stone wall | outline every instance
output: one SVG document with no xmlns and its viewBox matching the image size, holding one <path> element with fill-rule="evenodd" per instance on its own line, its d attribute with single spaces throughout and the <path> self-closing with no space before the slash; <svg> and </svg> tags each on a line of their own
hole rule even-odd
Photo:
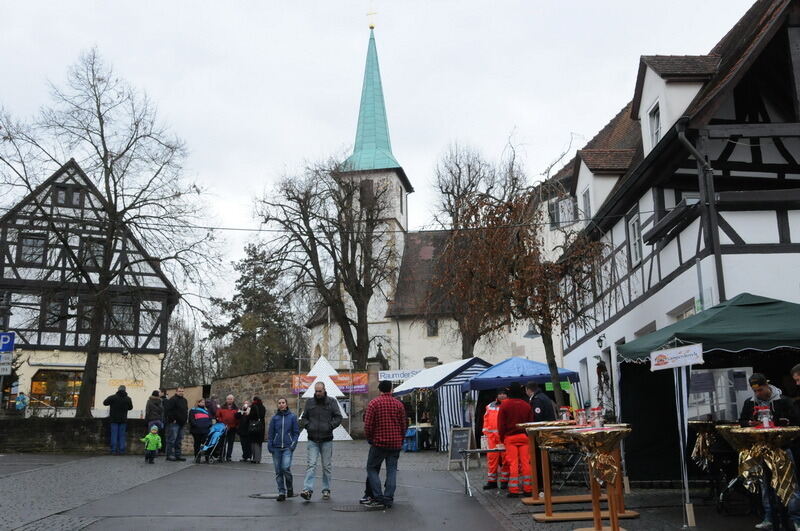
<svg viewBox="0 0 800 531">
<path fill-rule="evenodd" d="M 110 426 L 107 418 L 78 419 L 74 418 L 35 418 L 9 417 L 0 420 L 0 453 L 22 452 L 63 453 L 109 453 Z M 128 422 L 127 439 L 127 453 L 143 454 L 143 444 L 139 441 L 147 432 L 145 420 L 131 418 Z"/>
<path fill-rule="evenodd" d="M 267 407 L 268 415 L 274 408 L 278 398 L 283 397 L 288 399 L 290 409 L 297 413 L 302 410 L 303 399 L 292 393 L 292 378 L 294 371 L 281 370 L 255 373 L 215 380 L 211 385 L 211 391 L 210 396 L 216 396 L 221 404 L 229 393 L 234 395 L 237 404 L 241 404 L 245 399 L 249 400 L 258 395 Z M 354 438 L 363 437 L 363 413 L 368 402 L 369 394 L 353 394 L 349 419 L 344 420 L 343 424 Z M 372 389 L 372 379 L 370 379 L 370 392 Z"/>
</svg>

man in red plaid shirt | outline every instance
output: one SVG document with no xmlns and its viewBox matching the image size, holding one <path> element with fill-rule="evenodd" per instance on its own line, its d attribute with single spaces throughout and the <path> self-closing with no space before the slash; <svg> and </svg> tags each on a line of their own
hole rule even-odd
<svg viewBox="0 0 800 531">
<path fill-rule="evenodd" d="M 390 508 L 393 503 L 393 497 L 396 486 L 396 476 L 398 459 L 407 427 L 407 421 L 405 409 L 402 403 L 391 395 L 392 386 L 390 381 L 381 381 L 377 387 L 382 394 L 368 403 L 364 419 L 366 436 L 370 446 L 367 464 L 367 476 L 372 491 L 373 499 L 367 506 L 378 508 Z M 380 478 L 380 470 L 384 459 L 386 463 L 386 480 L 382 490 Z"/>
</svg>

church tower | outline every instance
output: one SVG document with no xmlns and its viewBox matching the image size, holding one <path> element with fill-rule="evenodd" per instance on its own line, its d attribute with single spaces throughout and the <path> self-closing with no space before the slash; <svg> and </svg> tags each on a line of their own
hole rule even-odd
<svg viewBox="0 0 800 531">
<path fill-rule="evenodd" d="M 400 233 L 395 243 L 402 254 L 403 235 L 408 229 L 408 214 L 407 195 L 413 192 L 413 188 L 404 171 L 392 153 L 390 138 L 374 32 L 374 27 L 371 26 L 362 89 L 356 135 L 353 152 L 345 162 L 343 176 L 363 181 L 371 180 L 376 190 L 380 187 L 384 187 L 387 202 L 386 221 L 390 230 Z"/>
</svg>

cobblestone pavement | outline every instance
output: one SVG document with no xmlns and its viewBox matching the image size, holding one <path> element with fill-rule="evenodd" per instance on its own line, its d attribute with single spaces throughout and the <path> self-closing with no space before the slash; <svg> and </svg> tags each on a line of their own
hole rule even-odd
<svg viewBox="0 0 800 531">
<path fill-rule="evenodd" d="M 640 518 L 623 520 L 621 524 L 626 530 L 668 531 L 681 529 L 683 525 L 682 494 L 681 490 L 665 489 L 638 489 L 625 496 L 626 508 L 640 513 Z M 506 531 L 528 531 L 540 527 L 549 531 L 572 531 L 578 524 L 574 522 L 534 524 L 533 515 L 544 512 L 543 506 L 526 506 L 518 499 L 506 498 L 506 491 L 495 490 L 483 491 L 482 486 L 485 482 L 485 473 L 482 468 L 476 467 L 470 470 L 470 480 L 476 501 L 488 509 Z M 760 520 L 753 516 L 730 516 L 718 514 L 711 500 L 704 500 L 705 492 L 693 492 L 692 499 L 695 509 L 697 529 L 704 531 L 729 531 L 743 529 L 752 529 Z M 555 511 L 582 511 L 591 509 L 590 504 L 560 504 L 554 506 Z M 586 494 L 587 490 L 568 486 L 554 494 Z M 451 473 L 461 484 L 463 489 L 464 475 L 462 471 Z M 592 527 L 590 520 L 579 526 Z"/>
<path fill-rule="evenodd" d="M 4 494 L 0 499 L 0 529 L 35 530 L 86 529 L 262 529 L 266 526 L 275 529 L 296 529 L 297 518 L 301 518 L 307 528 L 339 529 L 357 527 L 410 527 L 419 530 L 452 527 L 468 529 L 472 523 L 483 529 L 497 528 L 495 520 L 483 506 L 464 496 L 460 484 L 447 471 L 446 455 L 430 452 L 403 454 L 400 459 L 395 507 L 390 511 L 364 512 L 332 512 L 344 505 L 356 505 L 364 486 L 364 465 L 369 445 L 362 441 L 334 443 L 333 500 L 323 503 L 319 498 L 320 485 L 311 504 L 296 498 L 285 503 L 249 498 L 250 494 L 276 492 L 271 459 L 267 454 L 261 466 L 240 462 L 213 465 L 167 462 L 158 458 L 155 465 L 145 465 L 141 456 L 72 456 L 17 454 L 0 456 L 0 488 Z M 306 445 L 300 444 L 295 454 L 293 473 L 298 492 L 305 467 Z"/>
</svg>

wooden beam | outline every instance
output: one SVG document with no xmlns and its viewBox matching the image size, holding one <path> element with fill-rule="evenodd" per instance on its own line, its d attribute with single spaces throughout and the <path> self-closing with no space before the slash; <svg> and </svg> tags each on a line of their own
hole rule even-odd
<svg viewBox="0 0 800 531">
<path fill-rule="evenodd" d="M 748 138 L 769 137 L 800 137 L 800 123 L 755 123 L 751 124 L 731 124 L 709 125 L 700 130 L 708 134 L 708 138 L 717 139 L 722 139 L 734 136 L 739 136 Z"/>
<path fill-rule="evenodd" d="M 755 209 L 768 210 L 774 210 L 780 206 L 792 208 L 796 208 L 800 207 L 800 190 L 796 189 L 784 189 L 780 190 L 766 190 L 732 191 L 716 192 L 716 199 L 720 210 L 751 210 Z"/>
<path fill-rule="evenodd" d="M 787 27 L 790 58 L 790 62 L 792 73 L 791 78 L 793 90 L 793 101 L 795 113 L 795 118 L 800 122 L 800 27 L 794 26 Z"/>
</svg>

